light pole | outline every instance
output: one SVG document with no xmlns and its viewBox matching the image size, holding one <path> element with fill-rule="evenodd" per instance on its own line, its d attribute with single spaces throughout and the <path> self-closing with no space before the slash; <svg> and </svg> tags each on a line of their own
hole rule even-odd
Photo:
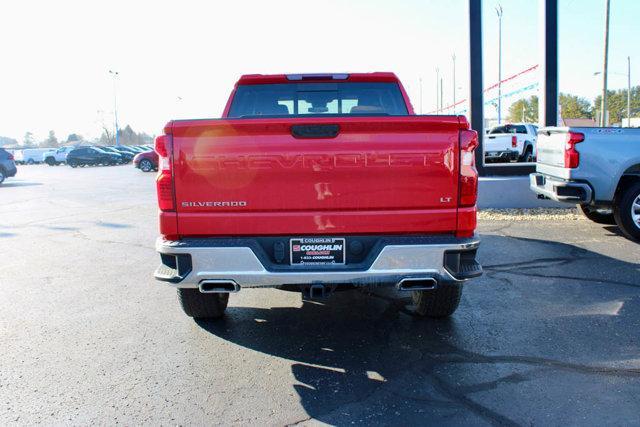
<svg viewBox="0 0 640 427">
<path fill-rule="evenodd" d="M 456 105 L 455 107 L 456 101 L 456 59 L 455 52 L 452 56 L 453 72 L 453 101 L 452 106 L 453 104 L 453 113 L 455 116 L 456 110 Z"/>
<path fill-rule="evenodd" d="M 495 9 L 498 17 L 499 22 L 498 31 L 499 44 L 498 61 L 498 98 L 497 102 L 498 122 L 498 126 L 501 122 L 501 88 L 502 56 L 502 21 L 503 11 L 502 7 L 499 3 Z"/>
<path fill-rule="evenodd" d="M 607 84 L 608 62 L 609 29 L 610 4 L 610 0 L 605 0 L 605 5 L 606 9 L 605 14 L 605 33 L 603 67 L 603 72 L 602 70 L 603 78 L 602 98 L 601 102 L 601 121 L 600 126 L 604 127 L 607 126 L 607 114 Z"/>
<path fill-rule="evenodd" d="M 440 68 L 436 67 L 436 110 L 437 114 L 440 114 L 440 108 L 439 89 L 439 79 L 440 81 L 439 74 L 439 69 Z"/>
<path fill-rule="evenodd" d="M 625 76 L 627 77 L 627 106 L 626 111 L 627 109 L 628 126 L 626 127 L 631 127 L 630 123 L 631 117 L 630 100 L 631 102 L 631 83 L 630 74 L 631 70 L 630 65 L 630 58 L 628 55 L 628 64 L 627 73 L 608 72 L 608 74 L 612 74 L 616 75 Z M 594 77 L 595 76 L 602 74 L 601 70 L 594 73 Z"/>
<path fill-rule="evenodd" d="M 423 94 L 422 77 L 420 77 L 419 80 L 419 92 L 420 90 L 419 96 L 419 100 L 420 102 L 419 106 L 420 110 L 420 114 L 424 113 L 423 112 Z"/>
<path fill-rule="evenodd" d="M 627 114 L 628 120 L 627 127 L 631 127 L 631 80 L 630 75 L 631 71 L 630 60 L 630 56 L 628 56 L 628 60 L 627 81 L 628 85 L 627 102 Z"/>
<path fill-rule="evenodd" d="M 117 111 L 117 85 L 116 87 L 117 78 L 119 74 L 119 72 L 111 70 L 109 70 L 109 72 L 112 76 L 113 81 L 114 103 L 114 108 L 115 130 L 115 146 L 119 146 L 118 124 Z"/>
<path fill-rule="evenodd" d="M 442 113 L 444 113 L 443 93 L 443 80 L 444 79 L 440 78 L 440 100 L 441 106 L 440 104 L 441 112 Z"/>
</svg>

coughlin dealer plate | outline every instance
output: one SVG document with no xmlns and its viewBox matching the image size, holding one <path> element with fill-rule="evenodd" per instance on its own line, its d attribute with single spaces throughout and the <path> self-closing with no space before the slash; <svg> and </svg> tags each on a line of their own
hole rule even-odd
<svg viewBox="0 0 640 427">
<path fill-rule="evenodd" d="M 290 239 L 290 261 L 291 265 L 338 265 L 345 264 L 345 238 L 316 237 L 308 238 L 294 238 Z"/>
</svg>

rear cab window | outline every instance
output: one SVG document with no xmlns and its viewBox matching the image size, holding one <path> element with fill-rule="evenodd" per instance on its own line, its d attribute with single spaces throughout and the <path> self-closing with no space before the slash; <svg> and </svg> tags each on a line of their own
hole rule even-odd
<svg viewBox="0 0 640 427">
<path fill-rule="evenodd" d="M 489 134 L 527 134 L 527 130 L 525 125 L 504 125 L 502 126 L 498 126 L 490 130 Z"/>
<path fill-rule="evenodd" d="M 288 117 L 338 115 L 376 115 L 405 116 L 409 114 L 398 83 L 376 82 L 342 82 L 340 83 L 295 83 L 273 84 L 241 85 L 237 88 L 228 114 L 228 118 L 252 118 L 264 116 Z"/>
</svg>

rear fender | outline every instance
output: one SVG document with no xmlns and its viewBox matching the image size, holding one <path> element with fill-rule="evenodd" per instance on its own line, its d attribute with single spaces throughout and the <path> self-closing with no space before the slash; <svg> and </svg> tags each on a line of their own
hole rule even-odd
<svg viewBox="0 0 640 427">
<path fill-rule="evenodd" d="M 629 181 L 635 181 L 636 179 L 640 179 L 640 159 L 632 159 L 624 167 L 623 171 L 614 179 L 611 180 L 611 186 L 603 191 L 599 192 L 602 194 L 594 194 L 597 196 L 597 200 L 610 201 L 614 201 L 622 189 L 627 185 Z M 595 193 L 597 193 L 599 189 L 595 188 Z"/>
</svg>

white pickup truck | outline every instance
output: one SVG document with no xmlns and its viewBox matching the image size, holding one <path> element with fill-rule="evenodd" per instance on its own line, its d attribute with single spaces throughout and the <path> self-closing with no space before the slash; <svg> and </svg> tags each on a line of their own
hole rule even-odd
<svg viewBox="0 0 640 427">
<path fill-rule="evenodd" d="M 67 146 L 56 149 L 51 149 L 43 154 L 42 160 L 50 166 L 55 166 L 60 164 L 66 162 L 66 159 L 69 152 L 77 147 L 71 146 Z"/>
<path fill-rule="evenodd" d="M 488 131 L 484 141 L 485 153 L 485 163 L 491 163 L 498 162 L 502 163 L 515 162 L 534 162 L 535 160 L 537 133 L 538 128 L 537 125 L 525 123 L 515 123 L 496 126 Z"/>
</svg>

